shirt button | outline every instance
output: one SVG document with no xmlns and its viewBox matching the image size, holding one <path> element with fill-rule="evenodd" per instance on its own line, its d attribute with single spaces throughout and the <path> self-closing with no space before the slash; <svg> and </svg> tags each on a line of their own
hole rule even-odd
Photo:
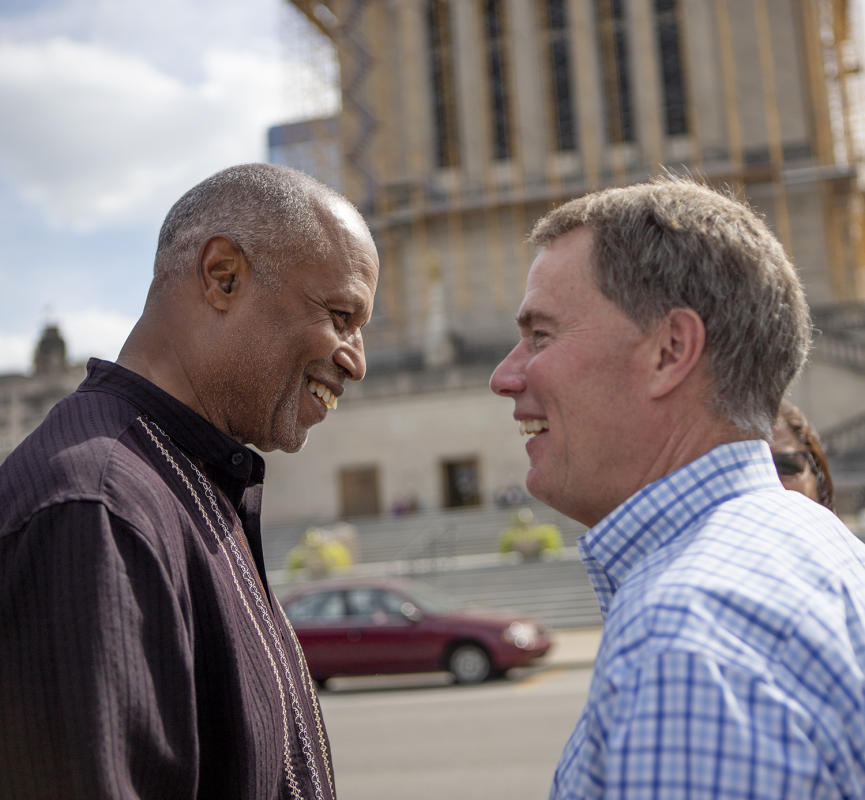
<svg viewBox="0 0 865 800">
<path fill-rule="evenodd" d="M 237 452 L 231 455 L 231 463 L 236 466 L 241 465 L 244 461 L 244 456 L 241 452 Z"/>
</svg>

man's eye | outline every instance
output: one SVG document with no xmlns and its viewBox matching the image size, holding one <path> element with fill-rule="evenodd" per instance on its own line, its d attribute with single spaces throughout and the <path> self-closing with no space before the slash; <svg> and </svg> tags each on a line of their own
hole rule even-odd
<svg viewBox="0 0 865 800">
<path fill-rule="evenodd" d="M 331 314 L 339 328 L 345 327 L 351 318 L 351 312 L 332 309 Z"/>
<path fill-rule="evenodd" d="M 531 332 L 530 336 L 532 343 L 536 345 L 542 343 L 548 336 L 546 331 L 539 330 L 535 330 Z"/>
</svg>

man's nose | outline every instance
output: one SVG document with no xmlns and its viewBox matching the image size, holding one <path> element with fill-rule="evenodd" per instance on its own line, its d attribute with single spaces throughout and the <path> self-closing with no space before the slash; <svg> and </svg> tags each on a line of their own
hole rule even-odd
<svg viewBox="0 0 865 800">
<path fill-rule="evenodd" d="M 493 392 L 501 396 L 510 397 L 520 393 L 525 390 L 525 381 L 522 360 L 520 356 L 520 344 L 517 344 L 493 371 L 490 381 L 490 387 Z"/>
<path fill-rule="evenodd" d="M 358 332 L 341 344 L 334 356 L 335 362 L 344 369 L 349 379 L 359 381 L 363 379 L 366 369 L 365 353 L 362 335 Z"/>
</svg>

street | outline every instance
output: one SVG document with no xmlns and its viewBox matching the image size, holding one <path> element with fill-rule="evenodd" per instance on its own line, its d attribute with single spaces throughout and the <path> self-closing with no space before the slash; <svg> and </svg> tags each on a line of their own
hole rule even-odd
<svg viewBox="0 0 865 800">
<path fill-rule="evenodd" d="M 550 667 L 543 669 L 515 670 L 509 679 L 468 687 L 451 686 L 441 676 L 429 675 L 389 679 L 333 679 L 333 690 L 321 692 L 322 706 L 333 749 L 336 783 L 339 800 L 527 800 L 547 797 L 554 766 L 584 704 L 591 676 L 591 669 Z"/>
</svg>

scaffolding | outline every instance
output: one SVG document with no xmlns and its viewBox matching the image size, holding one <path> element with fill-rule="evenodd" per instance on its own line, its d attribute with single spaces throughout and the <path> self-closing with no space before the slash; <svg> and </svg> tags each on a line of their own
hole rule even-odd
<svg viewBox="0 0 865 800">
<path fill-rule="evenodd" d="M 379 398 L 483 386 L 495 362 L 513 345 L 514 319 L 533 254 L 525 239 L 534 221 L 553 206 L 587 191 L 644 180 L 663 171 L 692 175 L 740 194 L 765 217 L 799 270 L 810 301 L 823 321 L 838 308 L 859 308 L 865 299 L 865 207 L 862 165 L 865 155 L 862 3 L 845 0 L 294 0 L 293 6 L 332 72 L 339 98 L 331 115 L 295 124 L 293 135 L 338 165 L 332 173 L 309 169 L 346 194 L 361 209 L 375 235 L 382 266 L 374 318 L 366 330 L 369 371 L 377 380 L 362 390 Z M 837 403 L 829 413 L 817 386 L 802 393 L 813 420 L 836 424 L 843 416 Z M 826 324 L 814 356 L 837 365 L 850 351 L 829 341 L 841 328 Z"/>
</svg>

